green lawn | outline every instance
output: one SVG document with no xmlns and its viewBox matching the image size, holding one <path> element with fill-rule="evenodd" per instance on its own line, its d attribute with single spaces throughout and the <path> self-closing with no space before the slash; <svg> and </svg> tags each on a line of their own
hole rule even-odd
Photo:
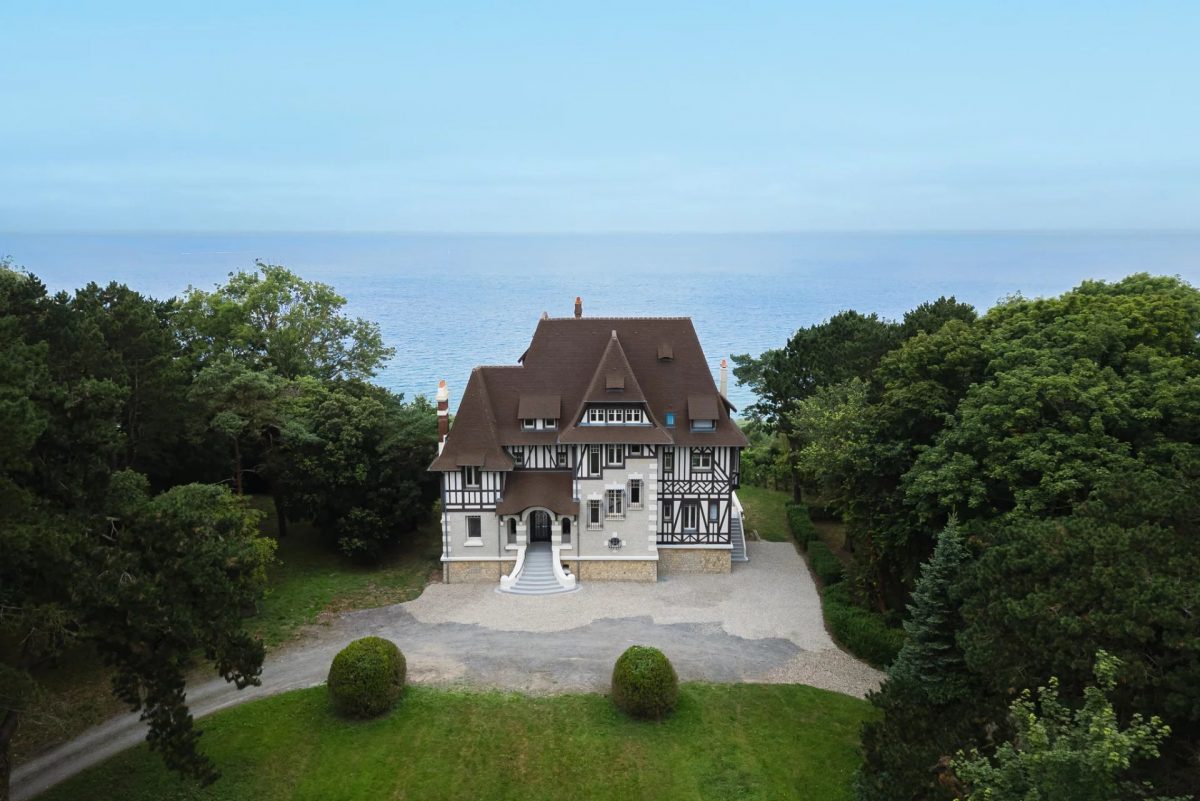
<svg viewBox="0 0 1200 801">
<path fill-rule="evenodd" d="M 345 722 L 332 714 L 324 687 L 312 688 L 237 707 L 202 720 L 204 750 L 216 760 L 225 776 L 206 791 L 174 777 L 143 744 L 47 792 L 46 801 L 91 801 L 102 797 L 126 801 L 280 799 L 321 801 L 403 799 L 558 800 L 802 799 L 816 801 L 852 798 L 850 778 L 859 761 L 858 730 L 871 708 L 863 701 L 801 685 L 683 685 L 677 712 L 663 723 L 635 722 L 615 711 L 607 697 L 590 694 L 534 698 L 506 693 L 474 693 L 411 687 L 391 715 L 366 723 Z"/>
<path fill-rule="evenodd" d="M 300 627 L 316 621 L 321 614 L 397 603 L 417 597 L 439 565 L 440 545 L 436 518 L 384 556 L 380 562 L 367 568 L 353 563 L 321 543 L 311 525 L 292 523 L 287 537 L 279 541 L 275 564 L 269 569 L 269 591 L 254 617 L 246 623 L 271 649 L 293 637 Z M 57 664 L 43 669 L 37 674 L 42 690 L 20 722 L 13 744 L 13 755 L 17 765 L 73 737 L 115 715 L 128 709 L 112 695 L 109 672 L 90 649 L 76 648 L 64 655 Z M 270 498 L 254 497 L 251 503 L 267 515 L 261 525 L 263 532 L 275 536 L 276 528 Z M 216 675 L 207 670 L 204 679 Z"/>
<path fill-rule="evenodd" d="M 745 510 L 746 516 L 745 522 L 747 532 L 755 529 L 763 540 L 782 542 L 793 540 L 787 525 L 785 504 L 792 499 L 790 493 L 751 486 L 742 486 L 737 490 L 737 494 Z"/>
<path fill-rule="evenodd" d="M 439 566 L 440 546 L 438 521 L 433 520 L 387 553 L 376 563 L 369 566 L 358 565 L 338 554 L 322 541 L 310 525 L 291 523 L 288 535 L 278 541 L 275 564 L 269 569 L 269 590 L 250 626 L 252 631 L 261 636 L 269 648 L 288 640 L 301 626 L 315 622 L 322 613 L 376 607 L 411 600 L 419 595 Z M 254 498 L 255 506 L 268 515 L 262 522 L 263 531 L 274 535 L 276 528 L 269 498 Z"/>
</svg>

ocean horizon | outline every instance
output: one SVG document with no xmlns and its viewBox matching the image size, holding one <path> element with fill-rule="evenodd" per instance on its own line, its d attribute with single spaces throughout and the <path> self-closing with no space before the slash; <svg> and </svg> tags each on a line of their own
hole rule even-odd
<svg viewBox="0 0 1200 801">
<path fill-rule="evenodd" d="M 408 397 L 433 395 L 439 378 L 447 380 L 455 407 L 474 365 L 516 363 L 542 314 L 571 316 L 576 295 L 582 297 L 585 316 L 691 316 L 715 376 L 720 359 L 782 346 L 794 331 L 848 308 L 896 320 L 915 305 L 949 294 L 984 311 L 1009 296 L 1041 297 L 1061 293 L 1088 279 L 1114 280 L 1138 272 L 1178 276 L 1200 286 L 1200 231 L 1128 232 L 1049 232 L 620 234 L 169 233 L 0 233 L 0 256 L 38 276 L 54 292 L 115 280 L 158 299 L 179 295 L 190 286 L 209 289 L 235 270 L 253 270 L 256 259 L 283 265 L 307 279 L 329 283 L 347 299 L 347 313 L 375 321 L 396 354 L 375 381 Z M 754 398 L 731 378 L 730 401 L 743 410 Z"/>
</svg>

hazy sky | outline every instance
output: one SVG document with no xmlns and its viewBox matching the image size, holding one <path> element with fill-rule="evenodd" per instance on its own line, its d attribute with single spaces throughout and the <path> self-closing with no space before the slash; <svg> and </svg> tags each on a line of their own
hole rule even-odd
<svg viewBox="0 0 1200 801">
<path fill-rule="evenodd" d="M 615 3 L 291 2 L 271 8 L 246 2 L 48 2 L 0 0 L 0 230 L 102 230 L 697 231 L 853 229 L 1200 228 L 1200 2 L 1039 2 Z"/>
</svg>

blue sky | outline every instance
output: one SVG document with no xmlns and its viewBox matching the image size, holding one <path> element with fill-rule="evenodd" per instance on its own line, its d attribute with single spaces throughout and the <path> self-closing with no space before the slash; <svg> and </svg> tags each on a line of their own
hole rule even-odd
<svg viewBox="0 0 1200 801">
<path fill-rule="evenodd" d="M 252 3 L 10 2 L 0 3 L 0 230 L 349 230 L 506 232 L 1200 228 L 1200 2 L 561 3 Z"/>
</svg>

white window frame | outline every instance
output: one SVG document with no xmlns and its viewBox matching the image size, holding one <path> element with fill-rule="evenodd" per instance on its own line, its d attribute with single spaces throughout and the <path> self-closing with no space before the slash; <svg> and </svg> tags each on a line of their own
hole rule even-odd
<svg viewBox="0 0 1200 801">
<path fill-rule="evenodd" d="M 466 517 L 467 525 L 467 540 L 482 540 L 482 518 L 478 515 L 470 515 Z"/>
<path fill-rule="evenodd" d="M 602 502 L 597 499 L 592 499 L 588 501 L 588 507 L 587 528 L 590 530 L 599 530 L 603 528 Z"/>
<path fill-rule="evenodd" d="M 644 504 L 645 488 L 643 480 L 639 479 L 631 479 L 628 486 L 629 494 L 629 499 L 628 508 L 631 510 L 638 510 L 642 509 Z"/>
<path fill-rule="evenodd" d="M 625 517 L 625 492 L 621 489 L 606 489 L 605 520 L 623 520 Z"/>
<path fill-rule="evenodd" d="M 691 451 L 690 462 L 692 471 L 701 472 L 707 472 L 712 470 L 713 462 L 713 451 L 694 448 Z"/>
<path fill-rule="evenodd" d="M 537 426 L 537 418 L 522 418 L 522 426 L 523 430 L 536 430 Z"/>
<path fill-rule="evenodd" d="M 565 469 L 570 467 L 570 450 L 568 445 L 559 445 L 556 449 L 556 464 L 559 469 Z"/>
<path fill-rule="evenodd" d="M 625 464 L 625 446 L 622 444 L 607 444 L 605 447 L 604 460 L 606 466 L 613 467 L 623 467 Z"/>
<path fill-rule="evenodd" d="M 608 424 L 619 424 L 623 422 L 623 410 L 619 407 L 609 407 L 607 410 L 607 415 L 606 420 Z"/>
<path fill-rule="evenodd" d="M 592 407 L 588 409 L 588 422 L 591 424 L 603 424 L 605 421 L 605 410 L 602 408 Z"/>
<path fill-rule="evenodd" d="M 525 463 L 525 450 L 524 446 L 511 446 L 510 453 L 515 463 L 515 467 L 523 467 Z"/>
<path fill-rule="evenodd" d="M 546 430 L 556 430 L 558 427 L 558 418 L 543 418 L 543 428 Z"/>
<path fill-rule="evenodd" d="M 663 473 L 674 473 L 675 467 L 675 448 L 672 446 L 664 446 L 663 451 Z"/>
<path fill-rule="evenodd" d="M 692 429 L 695 431 L 711 431 L 715 430 L 715 420 L 707 419 L 698 419 L 692 421 Z"/>
<path fill-rule="evenodd" d="M 479 466 L 462 466 L 462 471 L 464 488 L 473 489 L 481 488 L 481 470 Z"/>
<path fill-rule="evenodd" d="M 681 522 L 683 531 L 688 532 L 697 532 L 699 529 L 699 504 L 694 502 L 685 502 L 683 505 Z"/>
</svg>

